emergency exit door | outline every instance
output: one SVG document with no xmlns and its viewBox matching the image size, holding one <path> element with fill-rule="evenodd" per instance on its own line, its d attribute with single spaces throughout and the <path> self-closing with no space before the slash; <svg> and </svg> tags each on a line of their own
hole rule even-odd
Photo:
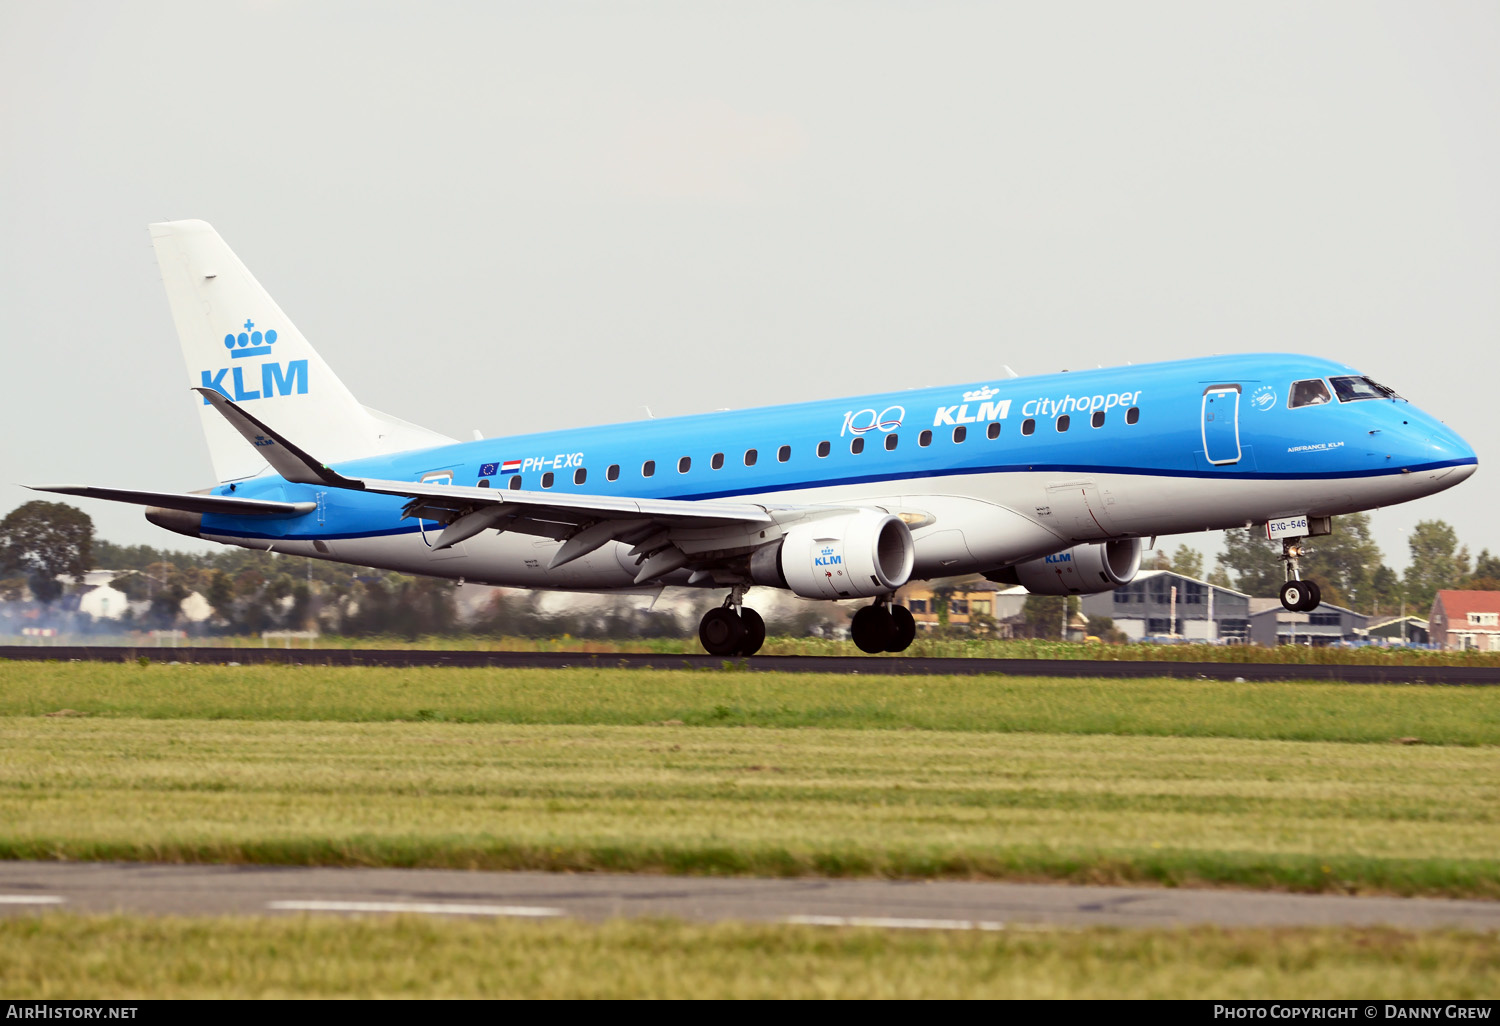
<svg viewBox="0 0 1500 1026">
<path fill-rule="evenodd" d="M 1208 387 L 1204 394 L 1202 410 L 1202 432 L 1204 452 L 1209 463 L 1216 465 L 1236 464 L 1242 456 L 1238 428 L 1238 417 L 1240 388 L 1237 384 Z"/>
</svg>

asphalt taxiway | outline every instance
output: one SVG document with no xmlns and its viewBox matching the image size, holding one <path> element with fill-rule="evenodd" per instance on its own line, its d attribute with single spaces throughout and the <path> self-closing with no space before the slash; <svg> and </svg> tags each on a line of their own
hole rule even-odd
<svg viewBox="0 0 1500 1026">
<path fill-rule="evenodd" d="M 594 921 L 623 917 L 657 917 L 696 921 L 730 920 L 929 929 L 982 929 L 1193 926 L 1252 927 L 1385 925 L 1413 929 L 1452 927 L 1489 931 L 1500 930 L 1500 902 L 1450 899 L 1308 895 L 1227 890 L 1109 887 L 962 881 L 908 881 L 806 878 L 771 879 L 410 869 L 47 862 L 0 862 L 0 914 L 44 914 L 49 911 L 195 916 L 319 913 L 501 916 L 539 919 L 565 917 Z"/>
</svg>

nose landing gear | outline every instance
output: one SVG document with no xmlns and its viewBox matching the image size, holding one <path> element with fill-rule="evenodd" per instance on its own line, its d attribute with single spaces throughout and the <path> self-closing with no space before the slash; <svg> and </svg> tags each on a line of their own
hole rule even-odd
<svg viewBox="0 0 1500 1026">
<path fill-rule="evenodd" d="M 739 655 L 748 656 L 755 654 L 763 645 L 765 637 L 765 622 L 755 610 L 743 606 L 743 598 L 746 588 L 742 585 L 736 585 L 721 607 L 709 610 L 700 621 L 699 641 L 710 655 L 723 656 Z"/>
<path fill-rule="evenodd" d="M 916 627 L 914 618 L 906 607 L 892 604 L 885 598 L 880 598 L 871 605 L 857 611 L 851 622 L 851 638 L 862 651 L 872 654 L 882 652 L 900 652 L 909 647 L 915 637 Z"/>
<path fill-rule="evenodd" d="M 1280 599 L 1284 608 L 1290 611 L 1307 612 L 1317 607 L 1321 601 L 1321 589 L 1315 581 L 1300 579 L 1300 557 L 1302 553 L 1300 539 L 1283 539 L 1283 559 L 1286 579 L 1280 590 Z"/>
</svg>

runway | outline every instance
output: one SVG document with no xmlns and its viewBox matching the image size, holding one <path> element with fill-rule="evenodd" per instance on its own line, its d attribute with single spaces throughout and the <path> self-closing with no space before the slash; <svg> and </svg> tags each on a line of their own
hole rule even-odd
<svg viewBox="0 0 1500 1026">
<path fill-rule="evenodd" d="M 989 930 L 1094 927 L 1177 927 L 1390 926 L 1412 929 L 1452 927 L 1500 931 L 1500 902 L 1462 900 L 1289 894 L 1224 890 L 1104 887 L 957 881 L 726 878 L 444 870 L 38 862 L 0 862 L 0 915 L 45 914 L 49 911 L 195 916 L 327 913 L 498 916 L 540 919 L 566 917 L 595 922 L 618 917 L 666 917 L 692 921 L 740 920 L 829 926 L 862 925 L 888 928 Z"/>
<path fill-rule="evenodd" d="M 334 666 L 555 668 L 568 667 L 719 670 L 729 664 L 750 672 L 913 675 L 985 675 L 1112 678 L 1172 677 L 1179 678 L 1260 681 L 1297 680 L 1368 684 L 1500 685 L 1500 667 L 1438 666 L 1427 667 L 1317 664 L 967 658 L 769 656 L 734 658 L 684 654 L 552 653 L 448 650 L 227 648 L 207 647 L 0 646 L 0 660 L 133 662 L 142 656 L 155 662 L 236 665 L 305 665 Z"/>
</svg>

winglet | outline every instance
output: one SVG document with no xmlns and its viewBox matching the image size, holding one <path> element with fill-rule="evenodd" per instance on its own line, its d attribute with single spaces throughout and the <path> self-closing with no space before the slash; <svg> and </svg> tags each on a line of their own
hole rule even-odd
<svg viewBox="0 0 1500 1026">
<path fill-rule="evenodd" d="M 261 455 L 280 476 L 292 482 L 358 490 L 364 490 L 363 483 L 343 476 L 322 464 L 213 388 L 197 387 L 193 388 L 226 419 L 245 440 L 255 446 Z"/>
</svg>

